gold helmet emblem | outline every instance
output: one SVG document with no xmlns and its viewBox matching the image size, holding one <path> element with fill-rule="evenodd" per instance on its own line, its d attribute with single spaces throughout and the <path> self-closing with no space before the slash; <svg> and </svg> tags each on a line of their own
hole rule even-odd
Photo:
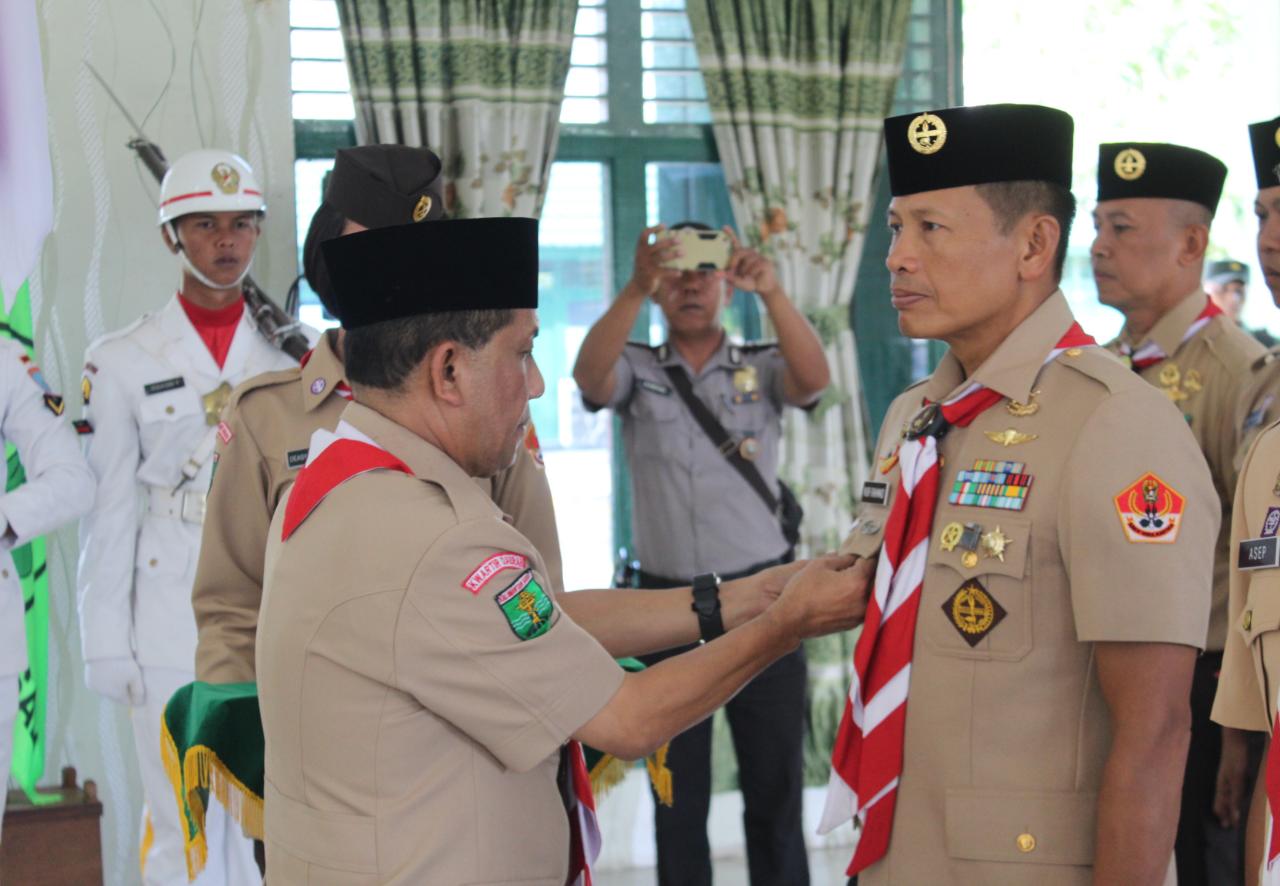
<svg viewBox="0 0 1280 886">
<path fill-rule="evenodd" d="M 914 118 L 908 126 L 907 135 L 910 146 L 917 152 L 926 155 L 936 153 L 944 146 L 947 136 L 947 129 L 943 120 L 934 114 L 924 113 Z"/>
<path fill-rule="evenodd" d="M 211 171 L 211 178 L 223 194 L 234 194 L 239 190 L 240 175 L 230 164 L 223 162 L 215 165 Z"/>
<path fill-rule="evenodd" d="M 428 195 L 422 195 L 413 210 L 412 217 L 414 222 L 421 222 L 428 214 L 432 206 L 432 198 Z"/>
<path fill-rule="evenodd" d="M 1135 148 L 1127 148 L 1118 153 L 1114 162 L 1114 170 L 1116 175 L 1124 181 L 1134 181 L 1141 177 L 1145 171 L 1146 165 L 1145 156 Z"/>
</svg>

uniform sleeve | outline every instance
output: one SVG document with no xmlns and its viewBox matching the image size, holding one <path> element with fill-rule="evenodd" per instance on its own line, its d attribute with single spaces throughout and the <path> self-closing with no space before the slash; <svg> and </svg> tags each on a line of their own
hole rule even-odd
<svg viewBox="0 0 1280 886">
<path fill-rule="evenodd" d="M 238 404 L 223 417 L 231 436 L 220 435 L 215 449 L 213 478 L 210 485 L 197 570 L 192 592 L 192 601 L 198 633 L 196 656 L 196 679 L 212 683 L 242 682 L 255 680 L 255 641 L 262 591 L 265 553 L 273 510 L 264 456 L 255 437 L 250 433 Z"/>
<path fill-rule="evenodd" d="M 607 403 L 597 404 L 592 402 L 583 395 L 583 402 L 585 409 L 589 412 L 596 412 L 604 408 L 621 409 L 630 401 L 635 377 L 634 369 L 630 361 L 628 353 L 629 345 L 624 347 L 623 352 L 614 365 L 615 384 L 612 395 Z"/>
<path fill-rule="evenodd" d="M 119 370 L 100 358 L 96 362 L 91 351 L 85 371 L 90 396 L 83 413 L 95 430 L 87 439 L 87 459 L 95 477 L 96 487 L 93 507 L 80 523 L 80 558 L 78 572 L 79 607 L 82 649 L 85 661 L 131 656 L 132 597 L 135 553 L 139 520 L 139 491 L 136 476 L 141 460 L 140 440 L 126 383 Z"/>
<path fill-rule="evenodd" d="M 494 503 L 510 518 L 515 528 L 533 544 L 545 562 L 549 578 L 555 593 L 565 592 L 561 552 L 552 496 L 540 451 L 536 453 L 529 447 L 536 447 L 536 431 L 532 442 L 528 437 L 518 450 L 516 459 L 512 467 L 494 477 L 492 486 Z"/>
<path fill-rule="evenodd" d="M 597 642 L 558 608 L 547 590 L 547 581 L 519 534 L 493 520 L 464 522 L 445 533 L 425 556 L 412 577 L 395 635 L 396 685 L 494 754 L 509 770 L 526 771 L 542 762 L 606 705 L 622 683 L 624 672 Z"/>
<path fill-rule="evenodd" d="M 1250 574 L 1231 567 L 1228 606 L 1229 612 L 1221 672 L 1211 714 L 1212 720 L 1226 727 L 1264 732 L 1270 732 L 1263 690 L 1259 685 L 1249 646 L 1244 635 L 1236 628 L 1247 603 Z M 1238 483 L 1233 506 L 1230 551 L 1236 551 L 1243 537 L 1244 521 L 1242 488 Z M 1241 469 L 1241 478 L 1246 475 L 1249 461 L 1247 457 Z"/>
<path fill-rule="evenodd" d="M 1169 402 L 1146 390 L 1132 390 L 1107 398 L 1087 420 L 1073 446 L 1063 475 L 1059 505 L 1059 545 L 1069 579 L 1078 638 L 1082 642 L 1160 642 L 1205 647 L 1211 599 L 1214 553 L 1221 511 L 1206 464 L 1182 416 Z M 1161 523 L 1149 525 L 1146 536 L 1129 526 L 1128 512 L 1142 509 L 1141 490 L 1148 479 L 1154 481 Z M 1129 493 L 1138 490 L 1136 501 Z"/>
<path fill-rule="evenodd" d="M 761 377 L 761 388 L 765 393 L 774 409 L 780 414 L 786 405 L 785 394 L 785 383 L 786 363 L 779 348 L 775 346 L 761 353 L 755 362 Z"/>
<path fill-rule="evenodd" d="M 1209 418 L 1212 423 L 1211 443 L 1206 454 L 1216 481 L 1220 484 L 1223 517 L 1224 522 L 1229 519 L 1230 505 L 1238 477 L 1236 467 L 1238 451 L 1242 438 L 1242 418 L 1239 414 L 1242 399 L 1250 386 L 1252 360 L 1242 357 L 1238 364 L 1224 369 L 1221 381 L 1223 389 L 1215 401 L 1213 414 Z"/>
<path fill-rule="evenodd" d="M 13 491 L 0 497 L 0 514 L 18 538 L 13 546 L 21 545 L 87 513 L 92 505 L 94 494 L 94 477 L 80 450 L 76 434 L 64 416 L 56 414 L 53 407 L 45 402 L 45 392 L 32 378 L 22 360 L 24 353 L 18 344 L 5 341 L 0 349 L 4 377 L 2 435 L 16 446 L 26 475 L 26 482 Z"/>
</svg>

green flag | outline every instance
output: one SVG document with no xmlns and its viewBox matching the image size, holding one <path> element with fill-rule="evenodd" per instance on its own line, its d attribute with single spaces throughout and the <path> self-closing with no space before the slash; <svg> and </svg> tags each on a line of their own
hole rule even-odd
<svg viewBox="0 0 1280 886">
<path fill-rule="evenodd" d="M 11 552 L 21 584 L 24 604 L 28 667 L 19 677 L 19 709 L 14 729 L 11 773 L 32 802 L 37 804 L 55 802 L 58 797 L 38 795 L 35 787 L 44 773 L 45 753 L 45 723 L 47 703 L 48 603 L 47 563 L 44 540 L 41 536 Z M 11 310 L 6 314 L 3 309 L 3 292 L 0 290 L 0 334 L 18 341 L 33 358 L 32 323 L 28 285 L 24 283 L 18 290 Z M 25 482 L 25 472 L 13 444 L 6 444 L 7 481 L 5 491 L 10 492 Z"/>
</svg>

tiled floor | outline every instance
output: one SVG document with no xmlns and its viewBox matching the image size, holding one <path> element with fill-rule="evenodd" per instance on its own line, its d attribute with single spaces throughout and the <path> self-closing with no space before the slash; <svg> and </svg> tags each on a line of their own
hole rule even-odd
<svg viewBox="0 0 1280 886">
<path fill-rule="evenodd" d="M 811 851 L 809 858 L 810 866 L 810 886 L 845 886 L 847 880 L 843 872 L 849 861 L 850 855 L 847 849 Z M 608 871 L 593 875 L 593 882 L 599 886 L 655 886 L 656 878 L 653 869 L 634 869 L 626 871 Z M 723 860 L 715 863 L 714 868 L 715 886 L 747 886 L 748 882 L 745 860 Z"/>
</svg>

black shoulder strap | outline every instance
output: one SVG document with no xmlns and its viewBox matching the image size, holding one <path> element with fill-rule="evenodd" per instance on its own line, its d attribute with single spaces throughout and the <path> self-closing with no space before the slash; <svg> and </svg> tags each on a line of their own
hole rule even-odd
<svg viewBox="0 0 1280 886">
<path fill-rule="evenodd" d="M 738 445 L 706 405 L 694 392 L 688 375 L 680 365 L 663 367 L 675 389 L 702 429 L 720 452 L 751 486 L 773 514 L 777 515 L 779 503 L 757 468 L 749 461 L 743 458 L 738 449 Z"/>
</svg>

